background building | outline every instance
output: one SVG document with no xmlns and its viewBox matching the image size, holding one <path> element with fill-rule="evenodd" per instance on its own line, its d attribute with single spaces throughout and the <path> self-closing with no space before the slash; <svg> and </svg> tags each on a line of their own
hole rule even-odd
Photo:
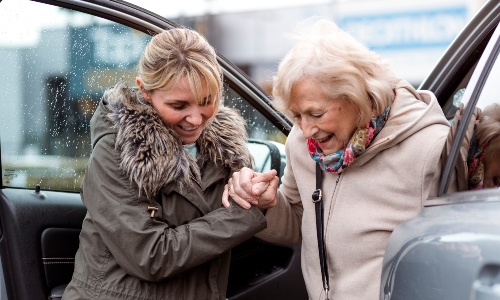
<svg viewBox="0 0 500 300">
<path fill-rule="evenodd" d="M 0 18 L 0 118 L 2 124 L 2 153 L 6 155 L 27 155 L 31 153 L 41 153 L 48 155 L 80 156 L 90 150 L 89 141 L 78 138 L 80 132 L 88 130 L 90 118 L 104 90 L 122 79 L 133 83 L 136 73 L 136 65 L 143 48 L 151 37 L 105 20 L 70 11 L 22 0 L 5 0 L 1 3 Z M 279 62 L 293 44 L 285 37 L 285 33 L 291 32 L 297 23 L 309 17 L 318 16 L 334 20 L 344 29 L 391 62 L 396 72 L 415 86 L 419 85 L 457 34 L 485 0 L 447 0 L 433 1 L 361 0 L 329 1 L 308 5 L 298 5 L 278 8 L 223 12 L 214 8 L 220 0 L 209 0 L 204 10 L 194 14 L 187 13 L 170 18 L 178 23 L 195 29 L 204 34 L 219 52 L 237 65 L 266 90 L 271 93 L 272 78 Z M 161 15 L 171 3 L 163 1 L 154 1 L 153 11 Z M 47 134 L 58 142 L 50 145 L 45 142 Z M 30 117 L 37 121 L 31 123 L 21 122 Z M 53 99 L 48 107 L 46 99 Z M 71 147 L 58 147 L 70 143 Z M 143 0 L 137 0 L 137 4 L 142 5 Z M 240 1 L 229 1 L 234 4 Z"/>
<path fill-rule="evenodd" d="M 338 23 L 341 28 L 345 30 L 386 59 L 390 61 L 397 73 L 417 87 L 431 69 L 454 38 L 485 1 L 481 0 L 400 1 L 394 0 L 351 0 L 349 1 L 330 1 L 318 4 L 260 10 L 211 14 L 208 6 L 206 14 L 195 16 L 174 18 L 176 22 L 196 29 L 205 34 L 217 50 L 244 70 L 258 83 L 269 92 L 271 88 L 271 79 L 280 60 L 292 45 L 291 41 L 286 38 L 285 34 L 291 32 L 297 23 L 307 18 L 317 16 L 331 19 Z"/>
</svg>

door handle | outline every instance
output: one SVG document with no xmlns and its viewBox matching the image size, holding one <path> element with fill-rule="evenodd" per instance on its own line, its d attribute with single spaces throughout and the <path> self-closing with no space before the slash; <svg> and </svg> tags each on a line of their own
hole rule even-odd
<svg viewBox="0 0 500 300">
<path fill-rule="evenodd" d="M 500 300 L 500 265 L 496 264 L 487 264 L 483 266 L 478 274 L 478 278 L 473 282 L 471 300 Z"/>
</svg>

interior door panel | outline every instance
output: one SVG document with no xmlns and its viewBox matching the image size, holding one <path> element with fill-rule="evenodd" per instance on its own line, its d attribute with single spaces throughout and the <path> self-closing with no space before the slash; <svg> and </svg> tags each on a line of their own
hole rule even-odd
<svg viewBox="0 0 500 300">
<path fill-rule="evenodd" d="M 79 233 L 86 210 L 81 201 L 79 194 L 52 192 L 44 191 L 38 194 L 29 190 L 4 188 L 0 192 L 0 220 L 3 230 L 3 234 L 0 240 L 0 248 L 8 299 L 46 299 L 51 289 L 57 284 L 63 281 L 69 282 L 69 278 L 60 278 L 61 274 L 50 272 L 46 274 L 51 277 L 46 277 L 42 241 L 42 236 L 47 228 L 63 228 L 75 234 Z M 69 238 L 64 230 L 50 237 L 50 241 L 62 246 L 55 252 L 60 251 L 66 254 L 71 246 L 64 246 L 65 242 L 74 243 L 74 238 Z"/>
<path fill-rule="evenodd" d="M 43 230 L 41 238 L 42 260 L 47 285 L 50 291 L 56 286 L 67 284 L 72 275 L 74 267 L 75 254 L 79 246 L 79 236 L 81 229 L 51 227 Z"/>
<path fill-rule="evenodd" d="M 42 192 L 37 194 L 33 191 L 18 189 L 3 189 L 0 193 L 0 220 L 3 231 L 0 241 L 0 247 L 9 299 L 46 299 L 53 289 L 70 281 L 74 264 L 74 256 L 78 248 L 78 237 L 86 210 L 82 203 L 78 194 L 51 192 Z M 278 245 L 265 242 L 256 238 L 253 238 L 233 249 L 227 298 L 233 300 L 258 299 L 308 299 L 300 269 L 300 245 Z"/>
</svg>

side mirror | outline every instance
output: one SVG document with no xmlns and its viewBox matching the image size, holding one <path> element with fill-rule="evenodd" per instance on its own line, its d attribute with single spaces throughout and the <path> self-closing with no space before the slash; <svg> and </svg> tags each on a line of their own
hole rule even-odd
<svg viewBox="0 0 500 300">
<path fill-rule="evenodd" d="M 253 170 L 257 172 L 264 172 L 269 170 L 274 169 L 278 172 L 277 176 L 281 179 L 286 163 L 285 146 L 280 143 L 272 141 L 255 139 L 248 139 L 247 146 L 254 160 L 253 165 Z"/>
</svg>

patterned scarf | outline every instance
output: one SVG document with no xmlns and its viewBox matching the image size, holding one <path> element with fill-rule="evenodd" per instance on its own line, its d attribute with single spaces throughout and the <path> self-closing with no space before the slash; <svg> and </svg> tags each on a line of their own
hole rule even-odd
<svg viewBox="0 0 500 300">
<path fill-rule="evenodd" d="M 469 190 L 479 190 L 483 188 L 484 174 L 484 153 L 488 146 L 487 142 L 483 147 L 478 146 L 477 140 L 473 139 L 472 144 L 469 150 L 468 166 L 469 186 Z"/>
<path fill-rule="evenodd" d="M 381 115 L 377 116 L 372 115 L 371 119 L 364 128 L 358 128 L 354 133 L 346 147 L 344 149 L 325 156 L 322 150 L 314 139 L 310 138 L 307 140 L 309 153 L 314 160 L 320 164 L 322 170 L 326 172 L 340 173 L 353 163 L 357 157 L 364 153 L 378 133 L 379 133 L 387 121 L 393 102 L 391 102 Z"/>
</svg>

